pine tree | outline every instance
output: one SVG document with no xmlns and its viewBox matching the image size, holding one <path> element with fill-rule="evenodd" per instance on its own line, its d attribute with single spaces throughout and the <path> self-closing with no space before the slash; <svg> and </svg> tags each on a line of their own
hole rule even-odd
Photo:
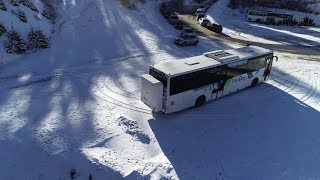
<svg viewBox="0 0 320 180">
<path fill-rule="evenodd" d="M 5 26 L 1 23 L 0 24 L 0 37 L 4 34 L 5 34 L 7 30 L 6 30 Z"/>
<path fill-rule="evenodd" d="M 57 13 L 56 9 L 51 0 L 40 0 L 43 2 L 44 6 L 43 10 L 41 14 L 49 20 L 51 20 L 52 23 L 55 23 L 55 19 L 57 18 Z"/>
<path fill-rule="evenodd" d="M 8 40 L 9 41 L 5 42 L 5 49 L 7 53 L 12 53 L 21 54 L 25 53 L 27 49 L 27 45 L 25 41 L 23 40 L 21 36 L 17 31 L 13 30 L 12 30 L 7 33 L 7 36 Z"/>
<path fill-rule="evenodd" d="M 27 22 L 27 17 L 25 13 L 23 11 L 19 10 L 16 14 L 16 15 L 19 19 L 21 21 L 25 23 Z"/>
<path fill-rule="evenodd" d="M 28 34 L 28 42 L 29 40 L 28 48 L 32 50 L 35 49 L 44 49 L 49 47 L 49 41 L 47 37 L 45 35 L 41 30 L 35 30 L 31 29 L 31 30 Z"/>
<path fill-rule="evenodd" d="M 0 1 L 0 10 L 7 11 L 7 8 L 5 3 L 1 0 Z"/>
<path fill-rule="evenodd" d="M 37 12 L 38 14 L 39 11 L 37 7 L 29 0 L 19 0 L 19 4 L 20 3 L 25 6 L 32 10 L 33 11 Z"/>
<path fill-rule="evenodd" d="M 12 0 L 10 1 L 13 6 L 19 6 L 19 0 Z"/>
</svg>

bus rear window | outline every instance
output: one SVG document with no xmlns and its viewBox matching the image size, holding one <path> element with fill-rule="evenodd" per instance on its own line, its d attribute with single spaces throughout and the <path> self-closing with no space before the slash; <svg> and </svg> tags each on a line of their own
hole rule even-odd
<svg viewBox="0 0 320 180">
<path fill-rule="evenodd" d="M 155 78 L 156 79 L 163 83 L 164 87 L 168 86 L 167 85 L 167 79 L 163 74 L 158 72 L 153 69 L 150 69 L 149 74 Z"/>
</svg>

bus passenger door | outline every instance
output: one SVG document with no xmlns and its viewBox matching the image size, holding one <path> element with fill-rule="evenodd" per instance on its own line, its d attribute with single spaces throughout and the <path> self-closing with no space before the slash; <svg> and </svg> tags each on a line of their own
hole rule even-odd
<svg viewBox="0 0 320 180">
<path fill-rule="evenodd" d="M 217 82 L 213 84 L 213 88 L 211 98 L 213 100 L 218 98 L 222 96 L 223 96 L 223 92 L 224 84 L 222 80 L 221 82 Z"/>
<path fill-rule="evenodd" d="M 272 65 L 273 59 L 275 57 L 277 62 L 278 58 L 277 56 L 272 56 L 274 57 L 267 59 L 266 67 L 264 73 L 263 77 L 264 75 L 264 81 L 266 81 L 269 76 L 271 72 Z"/>
</svg>

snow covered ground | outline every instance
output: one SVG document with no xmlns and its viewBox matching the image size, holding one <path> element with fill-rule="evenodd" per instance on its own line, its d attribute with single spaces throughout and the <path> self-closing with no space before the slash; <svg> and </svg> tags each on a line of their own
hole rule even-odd
<svg viewBox="0 0 320 180">
<path fill-rule="evenodd" d="M 178 32 L 166 23 L 160 15 L 155 13 L 158 9 L 154 1 L 148 1 L 141 11 L 132 11 L 121 7 L 116 0 L 81 0 L 64 2 L 62 14 L 61 27 L 54 39 L 53 47 L 35 54 L 24 56 L 7 56 L 0 61 L 0 179 L 69 179 L 71 169 L 75 169 L 76 179 L 88 179 L 90 173 L 94 179 L 144 179 L 260 179 L 320 179 L 319 165 L 320 159 L 319 133 L 320 117 L 319 62 L 310 60 L 320 60 L 315 56 L 287 54 L 276 52 L 280 60 L 274 64 L 271 80 L 254 88 L 245 90 L 197 108 L 193 108 L 169 115 L 154 114 L 140 100 L 140 75 L 146 73 L 150 64 L 197 55 L 210 50 L 226 49 L 237 45 L 214 42 L 202 37 L 198 46 L 180 48 L 172 45 L 172 39 Z"/>
<path fill-rule="evenodd" d="M 220 0 L 209 9 L 206 13 L 208 17 L 211 21 L 223 25 L 223 33 L 235 38 L 240 39 L 271 44 L 286 44 L 290 45 L 295 44 L 307 46 L 320 46 L 320 34 L 319 36 L 320 28 L 318 27 L 298 27 L 276 26 L 267 25 L 254 23 L 255 22 L 245 22 L 245 9 L 242 13 L 238 10 L 233 10 L 227 7 L 229 0 Z M 275 12 L 288 13 L 295 15 L 297 17 L 302 17 L 309 16 L 315 20 L 316 25 L 320 25 L 320 20 L 319 15 L 314 15 L 291 11 L 275 9 L 268 9 Z"/>
</svg>

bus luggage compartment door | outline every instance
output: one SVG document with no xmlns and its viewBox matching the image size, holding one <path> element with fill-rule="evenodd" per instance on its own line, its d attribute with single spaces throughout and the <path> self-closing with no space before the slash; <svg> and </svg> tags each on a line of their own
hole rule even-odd
<svg viewBox="0 0 320 180">
<path fill-rule="evenodd" d="M 141 76 L 142 78 L 141 97 L 141 101 L 144 103 L 154 111 L 159 112 L 157 111 L 162 111 L 163 107 L 163 85 L 160 81 L 156 79 L 152 76 L 148 74 L 146 74 Z"/>
</svg>

